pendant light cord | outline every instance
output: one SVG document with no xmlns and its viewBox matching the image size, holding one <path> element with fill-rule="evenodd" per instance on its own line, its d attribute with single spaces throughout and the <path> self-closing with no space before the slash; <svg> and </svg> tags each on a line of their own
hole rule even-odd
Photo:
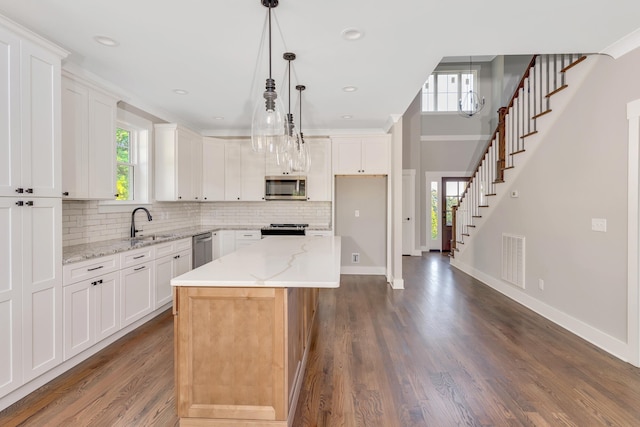
<svg viewBox="0 0 640 427">
<path fill-rule="evenodd" d="M 272 40 L 271 19 L 271 2 L 269 2 L 268 13 L 268 26 L 269 48 L 269 79 L 272 79 L 272 57 L 271 59 L 272 53 Z"/>
</svg>

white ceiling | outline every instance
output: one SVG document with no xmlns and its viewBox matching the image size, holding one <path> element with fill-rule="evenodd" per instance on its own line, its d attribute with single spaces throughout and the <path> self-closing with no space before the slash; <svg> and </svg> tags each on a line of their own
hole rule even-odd
<svg viewBox="0 0 640 427">
<path fill-rule="evenodd" d="M 539 0 L 535 2 L 514 2 L 510 0 L 460 0 L 455 2 L 438 0 L 280 0 L 280 5 L 274 9 L 273 75 L 282 98 L 286 63 L 281 56 L 287 50 L 295 53 L 293 84 L 307 85 L 303 97 L 303 130 L 309 134 L 337 131 L 387 129 L 392 116 L 402 114 L 415 97 L 422 83 L 443 57 L 545 53 L 585 53 L 602 51 L 640 27 L 640 2 L 636 0 L 581 1 L 575 0 Z M 71 52 L 65 66 L 71 69 L 79 67 L 119 87 L 126 101 L 168 121 L 178 121 L 208 135 L 247 134 L 254 105 L 265 87 L 267 53 L 257 62 L 267 9 L 257 0 L 102 0 L 0 0 L 0 13 L 58 44 Z M 116 48 L 103 47 L 92 39 L 97 35 L 108 36 L 120 42 Z M 354 41 L 344 39 L 341 34 L 346 28 L 357 28 L 365 33 L 361 39 Z M 349 94 L 341 89 L 346 86 L 356 86 L 358 90 Z M 189 95 L 176 95 L 173 89 L 186 89 Z"/>
</svg>

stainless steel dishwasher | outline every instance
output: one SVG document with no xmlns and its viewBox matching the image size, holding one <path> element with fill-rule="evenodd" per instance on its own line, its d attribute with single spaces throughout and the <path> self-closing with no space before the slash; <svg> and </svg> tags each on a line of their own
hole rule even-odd
<svg viewBox="0 0 640 427">
<path fill-rule="evenodd" d="M 202 265 L 212 261 L 212 236 L 211 232 L 201 233 L 203 234 L 194 235 L 192 239 L 192 263 L 194 269 Z"/>
</svg>

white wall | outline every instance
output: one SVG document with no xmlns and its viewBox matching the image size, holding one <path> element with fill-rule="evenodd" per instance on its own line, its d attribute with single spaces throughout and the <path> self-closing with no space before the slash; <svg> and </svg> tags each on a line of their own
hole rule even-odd
<svg viewBox="0 0 640 427">
<path fill-rule="evenodd" d="M 627 342 L 627 163 L 628 125 L 625 108 L 628 102 L 640 98 L 640 82 L 636 73 L 640 66 L 640 50 L 636 50 L 617 60 L 603 56 L 598 58 L 581 88 L 569 102 L 544 138 L 535 143 L 540 144 L 515 180 L 506 184 L 507 191 L 519 190 L 520 198 L 504 198 L 492 209 L 492 213 L 465 244 L 465 249 L 455 260 L 472 268 L 487 280 L 500 285 L 501 235 L 505 232 L 526 236 L 526 290 L 507 289 L 517 299 L 530 302 L 548 313 L 556 313 L 558 322 L 571 329 L 586 328 L 588 337 L 598 345 L 616 354 L 615 344 Z M 607 219 L 607 233 L 591 231 L 591 218 Z M 544 291 L 538 288 L 538 279 L 544 280 Z"/>
</svg>

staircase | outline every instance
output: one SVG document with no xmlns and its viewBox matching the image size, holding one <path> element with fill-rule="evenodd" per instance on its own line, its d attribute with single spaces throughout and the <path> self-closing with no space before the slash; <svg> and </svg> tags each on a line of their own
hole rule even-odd
<svg viewBox="0 0 640 427">
<path fill-rule="evenodd" d="M 571 69 L 585 60 L 586 56 L 579 54 L 534 55 L 508 105 L 498 110 L 498 124 L 465 190 L 458 206 L 453 207 L 453 224 L 451 248 L 451 256 L 455 258 L 455 253 L 464 249 L 465 240 L 470 239 L 478 221 L 490 206 L 490 201 L 499 194 L 499 185 L 505 183 L 506 176 L 505 172 L 521 165 L 516 159 L 526 152 L 525 147 L 534 135 L 539 134 L 538 122 L 541 117 L 552 114 L 551 103 L 553 97 L 567 88 L 566 73 Z"/>
</svg>

